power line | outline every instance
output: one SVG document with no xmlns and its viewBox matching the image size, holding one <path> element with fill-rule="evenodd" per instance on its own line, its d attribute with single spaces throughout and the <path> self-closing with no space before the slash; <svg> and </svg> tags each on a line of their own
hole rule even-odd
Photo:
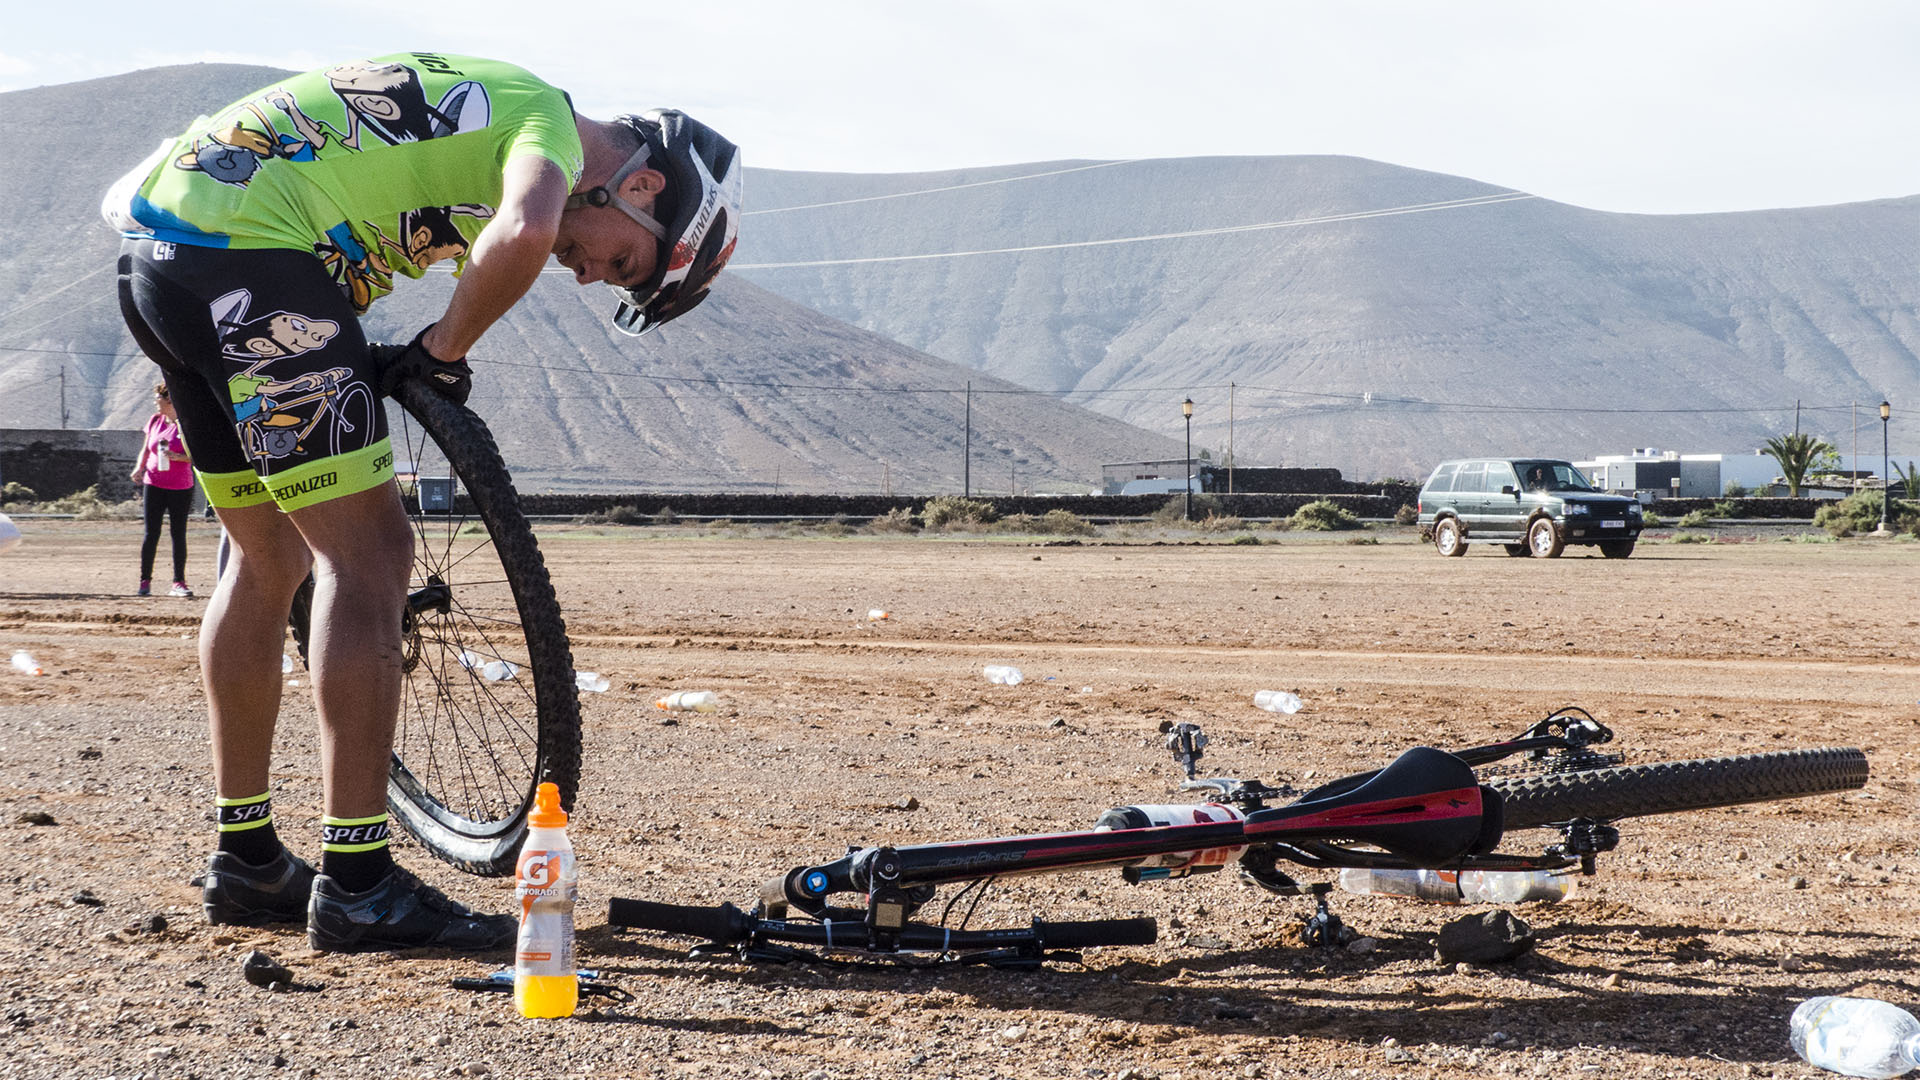
<svg viewBox="0 0 1920 1080">
<path fill-rule="evenodd" d="M 735 270 L 756 270 L 817 267 L 928 260 L 981 255 L 1010 254 L 1116 245 L 1271 230 L 1467 208 L 1536 199 L 1535 195 L 1511 191 L 1441 202 L 1323 216 L 1126 237 L 938 253 L 753 264 L 731 264 Z"/>
<path fill-rule="evenodd" d="M 1448 401 L 1358 393 L 1314 391 L 1239 383 L 1239 391 L 1318 399 L 1348 412 L 1387 404 L 1460 413 L 1595 415 L 1766 415 L 1790 409 L 1787 404 L 1740 407 L 1680 408 L 1580 407 Z M 824 384 L 702 376 L 678 376 L 476 358 L 471 362 L 477 366 L 529 369 L 543 372 L 645 380 L 659 384 L 732 390 L 759 389 L 791 394 L 952 395 L 970 392 L 962 386 L 884 386 L 853 384 Z M 1173 395 L 1228 388 L 1228 383 L 1185 383 L 1173 385 L 1122 387 L 1099 390 L 1021 388 L 971 389 L 971 394 L 1016 397 L 1050 397 L 1074 404 L 1098 400 L 1159 394 Z M 1250 402 L 1239 406 L 1240 411 L 1301 413 L 1315 409 L 1315 405 Z M 110 390 L 147 386 L 148 380 L 97 383 L 68 381 L 69 385 L 85 389 Z M 1802 405 L 1802 412 L 1846 412 L 1856 407 L 1851 404 Z M 603 394 L 543 394 L 552 400 L 594 400 Z M 24 386 L 52 386 L 58 377 L 49 374 Z M 129 358 L 138 354 L 72 352 L 67 354 Z M 8 349 L 0 346 L 0 351 L 58 353 L 68 351 L 48 349 Z"/>
</svg>

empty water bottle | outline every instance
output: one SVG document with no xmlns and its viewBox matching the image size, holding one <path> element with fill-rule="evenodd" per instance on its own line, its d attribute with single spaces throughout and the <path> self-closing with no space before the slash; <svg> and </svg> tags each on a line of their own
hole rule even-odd
<svg viewBox="0 0 1920 1080">
<path fill-rule="evenodd" d="M 609 680 L 596 672 L 576 672 L 575 682 L 578 690 L 597 693 L 607 691 L 610 686 Z"/>
<path fill-rule="evenodd" d="M 655 703 L 657 708 L 672 711 L 693 711 L 707 713 L 718 711 L 718 696 L 712 691 L 677 691 L 660 698 Z"/>
<path fill-rule="evenodd" d="M 1539 870 L 1513 871 L 1463 871 L 1457 876 L 1463 901 L 1471 903 L 1509 904 L 1532 903 L 1557 903 L 1571 894 L 1576 886 L 1576 875 L 1570 872 L 1558 872 Z"/>
<path fill-rule="evenodd" d="M 45 676 L 45 671 L 31 654 L 23 650 L 13 652 L 11 659 L 11 666 L 15 671 L 32 676 Z"/>
<path fill-rule="evenodd" d="M 1920 1021 L 1903 1009 L 1886 1002 L 1865 998 L 1824 996 L 1807 999 L 1792 1014 L 1789 1033 L 1794 1050 L 1806 1061 L 1820 1068 L 1850 1076 L 1873 1078 L 1893 1078 L 1920 1067 Z"/>
<path fill-rule="evenodd" d="M 1020 669 L 1010 665 L 993 664 L 985 666 L 983 670 L 986 680 L 990 683 L 997 685 L 1017 685 L 1023 681 L 1024 675 Z"/>
<path fill-rule="evenodd" d="M 1357 894 L 1401 897 L 1455 905 L 1462 900 L 1456 873 L 1423 869 L 1375 869 L 1350 867 L 1341 870 L 1338 881 L 1343 890 Z"/>
<path fill-rule="evenodd" d="M 884 609 L 875 608 L 868 611 L 867 616 L 868 621 L 885 621 L 890 619 L 890 612 Z"/>
<path fill-rule="evenodd" d="M 1293 714 L 1300 710 L 1303 704 L 1300 698 L 1290 692 L 1274 690 L 1258 690 L 1254 696 L 1254 703 L 1257 708 L 1270 712 L 1284 714 Z"/>
<path fill-rule="evenodd" d="M 1402 897 L 1444 904 L 1472 903 L 1513 904 L 1532 902 L 1557 902 L 1570 895 L 1574 887 L 1574 875 L 1542 871 L 1476 871 L 1458 872 L 1445 870 L 1345 868 L 1341 871 L 1339 882 L 1344 890 L 1352 893 Z"/>
<path fill-rule="evenodd" d="M 281 669 L 283 674 L 293 673 L 296 669 L 295 662 L 290 655 L 283 654 L 283 660 Z"/>
</svg>

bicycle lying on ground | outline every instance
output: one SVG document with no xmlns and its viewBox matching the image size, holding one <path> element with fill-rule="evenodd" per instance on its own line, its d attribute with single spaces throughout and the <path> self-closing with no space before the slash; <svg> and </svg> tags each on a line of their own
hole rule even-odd
<svg viewBox="0 0 1920 1080">
<path fill-rule="evenodd" d="M 1188 774 L 1182 790 L 1210 792 L 1210 802 L 1130 806 L 1108 811 L 1087 831 L 899 846 L 855 847 L 838 860 L 798 867 L 763 884 L 751 909 L 692 906 L 617 898 L 610 901 L 609 924 L 705 939 L 691 954 L 773 962 L 816 958 L 813 948 L 899 959 L 899 953 L 936 952 L 936 959 L 1030 968 L 1048 960 L 1077 960 L 1080 947 L 1152 944 L 1158 933 L 1152 918 L 1099 920 L 973 931 L 965 926 L 986 889 L 1003 877 L 1116 867 L 1130 883 L 1184 877 L 1237 865 L 1240 877 L 1278 895 L 1315 895 L 1320 909 L 1306 927 L 1311 940 L 1336 942 L 1341 925 L 1325 906 L 1331 883 L 1302 883 L 1280 869 L 1281 861 L 1316 870 L 1350 868 L 1594 872 L 1596 857 L 1615 848 L 1624 819 L 1859 789 L 1868 778 L 1866 756 L 1856 748 L 1825 748 L 1634 765 L 1594 749 L 1614 736 L 1582 709 L 1558 710 L 1513 740 L 1449 752 L 1427 747 L 1411 748 L 1386 767 L 1344 777 L 1303 793 L 1251 779 L 1194 778 L 1207 739 L 1195 724 L 1171 726 L 1166 743 Z M 1507 832 L 1551 828 L 1559 837 L 1533 854 L 1495 853 Z M 938 924 L 915 920 L 943 885 L 965 885 L 946 905 Z M 1484 776 L 1474 770 L 1518 756 L 1528 772 Z M 957 904 L 972 894 L 957 926 L 946 925 Z"/>
<path fill-rule="evenodd" d="M 512 871 L 537 786 L 543 780 L 558 784 L 563 806 L 572 808 L 580 765 L 580 725 L 574 667 L 564 621 L 536 540 L 491 434 L 476 414 L 411 380 L 396 387 L 390 434 L 397 466 L 415 473 L 409 516 L 414 530 L 414 564 L 402 626 L 404 684 L 388 787 L 389 811 L 427 850 L 463 871 L 498 876 Z M 290 622 L 300 656 L 305 661 L 314 581 L 310 577 L 295 599 Z"/>
</svg>

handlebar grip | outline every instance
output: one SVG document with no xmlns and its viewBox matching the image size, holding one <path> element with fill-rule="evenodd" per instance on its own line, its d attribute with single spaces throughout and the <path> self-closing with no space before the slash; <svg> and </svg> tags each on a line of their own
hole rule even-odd
<svg viewBox="0 0 1920 1080">
<path fill-rule="evenodd" d="M 1042 947 L 1068 949 L 1103 946 L 1148 945 L 1157 941 L 1157 921 L 1150 917 L 1138 918 L 1048 923 L 1036 919 L 1032 927 Z"/>
<path fill-rule="evenodd" d="M 662 903 L 634 899 L 614 898 L 610 900 L 608 920 L 610 925 L 651 930 L 702 938 L 721 943 L 743 940 L 750 935 L 753 919 L 730 903 L 723 903 L 717 907 L 703 907 Z"/>
</svg>

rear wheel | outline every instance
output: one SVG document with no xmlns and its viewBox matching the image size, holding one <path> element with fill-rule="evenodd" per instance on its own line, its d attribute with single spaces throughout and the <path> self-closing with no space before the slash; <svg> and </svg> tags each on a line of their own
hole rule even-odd
<svg viewBox="0 0 1920 1080">
<path fill-rule="evenodd" d="M 1604 557 L 1610 559 L 1621 559 L 1629 557 L 1633 552 L 1635 545 L 1635 539 L 1600 541 L 1598 545 Z"/>
<path fill-rule="evenodd" d="M 512 870 L 538 783 L 552 780 L 560 789 L 562 805 L 570 809 L 579 779 L 580 725 L 572 656 L 556 597 L 529 524 L 489 431 L 474 413 L 410 382 L 398 387 L 392 437 L 397 462 L 411 462 L 418 476 L 434 480 L 429 470 L 457 478 L 470 506 L 453 499 L 446 510 L 421 512 L 418 485 L 409 511 L 414 531 L 414 566 L 403 624 L 403 687 L 388 786 L 389 812 L 434 855 L 470 873 L 499 876 Z M 312 579 L 296 598 L 291 621 L 304 660 Z"/>
<path fill-rule="evenodd" d="M 1462 557 L 1466 551 L 1466 544 L 1458 520 L 1453 518 L 1443 518 L 1434 524 L 1434 541 L 1436 548 L 1441 555 L 1448 557 Z"/>
<path fill-rule="evenodd" d="M 1492 777 L 1485 781 L 1502 795 L 1506 829 L 1537 827 L 1583 818 L 1603 821 L 1787 799 L 1861 788 L 1869 774 L 1864 752 L 1851 747 L 1798 750 L 1515 777 Z"/>
<path fill-rule="evenodd" d="M 1564 542 L 1552 520 L 1543 517 L 1537 519 L 1529 526 L 1526 537 L 1526 544 L 1531 554 L 1538 558 L 1558 558 L 1564 547 Z"/>
</svg>

